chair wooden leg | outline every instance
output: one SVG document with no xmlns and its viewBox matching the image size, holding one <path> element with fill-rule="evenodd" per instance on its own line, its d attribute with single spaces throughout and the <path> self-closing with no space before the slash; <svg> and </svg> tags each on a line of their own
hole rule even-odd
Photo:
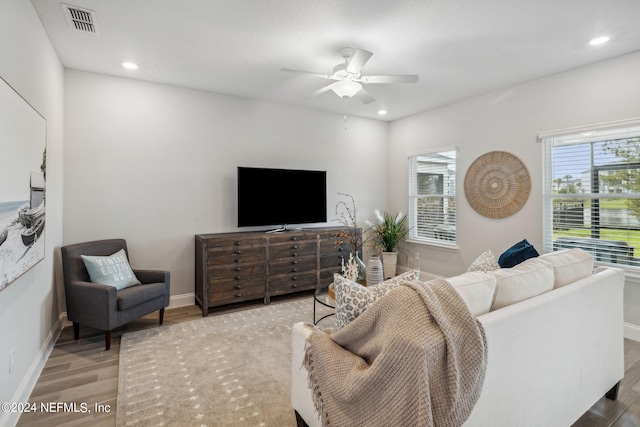
<svg viewBox="0 0 640 427">
<path fill-rule="evenodd" d="M 164 312 L 165 309 L 163 307 L 161 310 L 160 308 L 159 315 L 159 324 L 161 325 L 163 324 Z"/>
<path fill-rule="evenodd" d="M 105 331 L 105 337 L 106 351 L 109 351 L 111 346 L 112 332 L 112 331 L 108 330 L 110 331 Z"/>
<path fill-rule="evenodd" d="M 79 340 L 79 323 L 75 322 L 73 322 L 74 339 L 77 340 Z"/>
</svg>

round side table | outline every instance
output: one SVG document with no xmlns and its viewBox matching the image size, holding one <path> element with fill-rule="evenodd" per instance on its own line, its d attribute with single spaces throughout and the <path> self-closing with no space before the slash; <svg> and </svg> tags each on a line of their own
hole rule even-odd
<svg viewBox="0 0 640 427">
<path fill-rule="evenodd" d="M 323 316 L 317 319 L 317 304 L 321 304 L 323 306 L 335 309 L 335 300 L 329 297 L 328 291 L 328 287 L 323 287 L 318 289 L 314 292 L 313 299 L 314 297 L 313 316 L 313 321 L 314 325 L 316 325 L 325 318 L 335 315 L 335 312 L 330 313 Z"/>
</svg>

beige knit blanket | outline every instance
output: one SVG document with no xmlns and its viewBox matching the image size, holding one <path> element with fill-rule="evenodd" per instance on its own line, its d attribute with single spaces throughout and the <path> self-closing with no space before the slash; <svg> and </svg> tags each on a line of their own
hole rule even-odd
<svg viewBox="0 0 640 427">
<path fill-rule="evenodd" d="M 467 419 L 479 397 L 484 379 L 487 359 L 486 339 L 482 325 L 476 321 L 458 294 L 446 280 L 437 279 L 429 282 L 412 281 L 390 291 L 347 326 L 336 332 L 316 330 L 310 335 L 305 357 L 305 365 L 309 373 L 309 384 L 313 391 L 315 404 L 324 426 L 344 427 L 365 426 L 369 427 L 410 426 L 459 426 Z"/>
</svg>

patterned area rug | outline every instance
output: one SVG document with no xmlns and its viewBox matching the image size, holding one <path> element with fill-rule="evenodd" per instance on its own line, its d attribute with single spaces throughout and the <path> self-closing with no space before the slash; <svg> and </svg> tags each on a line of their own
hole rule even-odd
<svg viewBox="0 0 640 427">
<path fill-rule="evenodd" d="M 290 402 L 291 358 L 291 326 L 297 321 L 311 321 L 313 316 L 313 297 L 216 316 L 210 315 L 203 319 L 124 334 L 121 339 L 117 404 L 117 426 L 295 426 L 295 419 Z"/>
</svg>

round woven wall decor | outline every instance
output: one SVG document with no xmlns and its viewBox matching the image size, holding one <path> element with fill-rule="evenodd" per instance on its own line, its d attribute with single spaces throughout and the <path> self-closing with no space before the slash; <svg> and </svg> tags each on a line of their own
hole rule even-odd
<svg viewBox="0 0 640 427">
<path fill-rule="evenodd" d="M 494 151 L 482 155 L 473 162 L 467 171 L 464 182 L 464 190 L 467 201 L 476 212 L 486 217 L 497 219 L 509 217 L 519 211 L 527 201 L 531 191 L 531 182 L 528 170 L 522 161 L 514 155 L 503 151 Z"/>
</svg>

